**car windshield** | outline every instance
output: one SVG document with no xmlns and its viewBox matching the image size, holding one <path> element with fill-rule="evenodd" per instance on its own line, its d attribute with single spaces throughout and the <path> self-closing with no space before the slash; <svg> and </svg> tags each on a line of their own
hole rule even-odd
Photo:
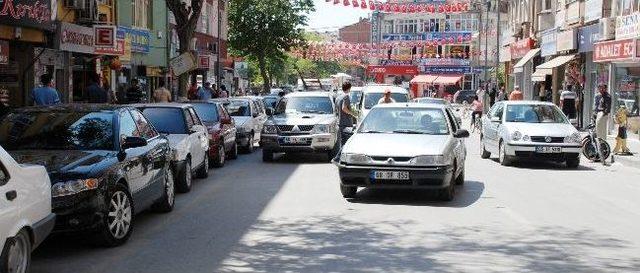
<svg viewBox="0 0 640 273">
<path fill-rule="evenodd" d="M 183 114 L 183 110 L 180 108 L 158 107 L 148 108 L 142 109 L 143 114 L 144 114 L 157 130 L 159 132 L 165 134 L 188 134 Z"/>
<path fill-rule="evenodd" d="M 284 113 L 282 112 L 291 113 L 308 113 L 325 114 L 329 114 L 333 113 L 333 108 L 331 100 L 328 96 L 316 97 L 291 97 L 287 98 L 284 102 L 278 105 L 278 113 Z"/>
<path fill-rule="evenodd" d="M 277 101 L 278 101 L 278 97 L 264 97 L 263 100 L 266 106 L 269 107 L 273 108 L 275 109 Z"/>
<path fill-rule="evenodd" d="M 359 102 L 362 97 L 363 93 L 362 91 L 352 91 L 349 93 L 351 104 L 355 105 Z"/>
<path fill-rule="evenodd" d="M 363 133 L 393 133 L 416 134 L 447 135 L 449 131 L 447 123 L 443 111 L 439 109 L 417 108 L 385 108 L 375 108 L 366 116 L 361 125 L 358 132 Z"/>
<path fill-rule="evenodd" d="M 217 122 L 219 121 L 219 117 L 217 108 L 215 104 L 209 103 L 194 103 L 196 104 L 192 104 L 196 112 L 202 121 L 207 122 Z"/>
<path fill-rule="evenodd" d="M 516 104 L 517 105 L 508 105 L 505 118 L 505 122 L 537 123 L 567 123 L 565 116 L 559 110 L 556 106 L 552 105 L 546 105 L 524 104 L 520 105 Z"/>
<path fill-rule="evenodd" d="M 364 105 L 365 109 L 370 109 L 374 106 L 377 105 L 379 100 L 383 97 L 384 93 L 380 92 L 381 93 L 368 93 L 363 96 L 365 96 L 364 101 Z M 407 102 L 408 98 L 406 94 L 402 93 L 392 93 L 391 96 L 395 102 Z"/>
<path fill-rule="evenodd" d="M 225 105 L 225 107 L 231 116 L 251 116 L 251 112 L 250 108 L 249 101 L 241 100 L 232 100 L 229 102 L 230 103 Z"/>
<path fill-rule="evenodd" d="M 58 112 L 41 112 L 22 112 L 9 114 L 0 122 L 0 145 L 8 150 L 42 149 L 49 150 L 113 150 L 115 146 L 113 122 L 114 113 L 110 111 L 90 112 L 74 112 L 70 111 Z"/>
</svg>

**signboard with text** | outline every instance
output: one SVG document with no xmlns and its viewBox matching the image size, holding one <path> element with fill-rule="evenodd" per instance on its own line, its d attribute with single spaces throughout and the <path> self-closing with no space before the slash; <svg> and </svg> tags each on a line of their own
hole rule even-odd
<svg viewBox="0 0 640 273">
<path fill-rule="evenodd" d="M 170 60 L 170 66 L 174 74 L 174 75 L 178 76 L 182 74 L 190 71 L 197 68 L 196 58 L 194 57 L 192 53 L 187 52 L 175 58 Z"/>
<path fill-rule="evenodd" d="M 422 65 L 427 66 L 469 66 L 471 61 L 468 59 L 443 58 L 422 58 L 424 59 L 420 59 L 419 63 Z"/>
<path fill-rule="evenodd" d="M 116 33 L 115 41 L 115 45 L 113 46 L 96 46 L 95 50 L 95 54 L 100 55 L 105 55 L 120 56 L 124 55 L 125 51 L 125 35 L 124 31 L 120 30 L 117 30 Z"/>
<path fill-rule="evenodd" d="M 469 66 L 459 66 L 441 67 L 421 66 L 420 68 L 421 72 L 428 74 L 469 74 L 473 71 L 471 67 Z"/>
<path fill-rule="evenodd" d="M 627 61 L 630 61 L 634 59 L 636 55 L 637 43 L 637 39 L 628 39 L 624 40 L 619 40 L 596 43 L 594 48 L 593 57 L 593 62 Z"/>
<path fill-rule="evenodd" d="M 92 28 L 85 27 L 65 22 L 61 22 L 57 33 L 58 37 L 57 41 L 59 50 L 65 51 L 82 53 L 93 54 L 95 50 L 94 43 L 94 32 Z"/>
<path fill-rule="evenodd" d="M 512 59 L 519 59 L 525 56 L 533 47 L 533 40 L 530 38 L 526 38 L 515 42 L 510 45 L 510 47 L 511 55 Z"/>
<path fill-rule="evenodd" d="M 456 43 L 469 42 L 472 37 L 472 32 L 462 31 L 460 32 L 432 32 L 426 33 L 404 34 L 382 34 L 382 41 L 427 41 L 444 40 L 451 43 Z"/>
<path fill-rule="evenodd" d="M 616 18 L 615 36 L 617 40 L 619 40 L 638 37 L 640 34 L 640 13 L 635 13 L 625 16 L 620 16 Z"/>
<path fill-rule="evenodd" d="M 583 52 L 589 52 L 593 51 L 595 43 L 599 41 L 600 37 L 600 29 L 599 24 L 595 24 L 585 27 L 579 28 L 578 33 L 578 51 L 582 53 Z"/>
<path fill-rule="evenodd" d="M 116 42 L 116 38 L 117 28 L 116 26 L 100 25 L 93 25 L 95 41 L 94 42 L 95 46 L 110 47 L 114 47 Z"/>
<path fill-rule="evenodd" d="M 149 31 L 147 30 L 130 28 L 126 27 L 118 27 L 123 30 L 124 30 L 126 38 L 130 40 L 131 48 L 131 52 L 146 53 L 150 53 L 150 41 L 151 35 Z"/>
<path fill-rule="evenodd" d="M 201 69 L 212 69 L 212 56 L 210 55 L 199 55 L 198 58 L 198 68 Z"/>
<path fill-rule="evenodd" d="M 54 30 L 55 10 L 52 10 L 52 2 L 55 3 L 58 1 L 44 0 L 5 0 L 0 2 L 0 25 L 8 25 L 22 27 L 28 27 L 38 29 Z"/>
</svg>

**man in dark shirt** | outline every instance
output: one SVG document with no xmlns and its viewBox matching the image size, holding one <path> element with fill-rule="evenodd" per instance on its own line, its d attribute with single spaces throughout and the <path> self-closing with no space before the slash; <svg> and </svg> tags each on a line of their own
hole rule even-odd
<svg viewBox="0 0 640 273">
<path fill-rule="evenodd" d="M 351 108 L 350 98 L 349 93 L 351 88 L 351 84 L 347 82 L 342 85 L 343 92 L 336 100 L 336 104 L 339 110 L 338 109 L 340 139 L 341 141 L 341 146 L 345 144 L 349 137 L 349 135 L 344 132 L 346 128 L 353 127 L 353 118 L 355 115 Z"/>
<path fill-rule="evenodd" d="M 126 98 L 128 103 L 139 103 L 142 101 L 142 97 L 143 97 L 142 91 L 139 85 L 139 81 L 135 78 L 131 80 L 131 87 L 128 88 L 126 92 Z"/>
<path fill-rule="evenodd" d="M 108 96 L 105 90 L 98 84 L 99 80 L 99 76 L 98 75 L 94 75 L 91 79 L 90 85 L 87 87 L 88 101 L 90 103 L 108 103 Z"/>
<path fill-rule="evenodd" d="M 607 84 L 601 83 L 598 87 L 599 94 L 596 97 L 595 103 L 596 125 L 596 131 L 597 137 L 605 140 L 607 139 L 608 121 L 608 116 L 611 110 L 612 99 L 610 95 L 607 90 Z"/>
</svg>

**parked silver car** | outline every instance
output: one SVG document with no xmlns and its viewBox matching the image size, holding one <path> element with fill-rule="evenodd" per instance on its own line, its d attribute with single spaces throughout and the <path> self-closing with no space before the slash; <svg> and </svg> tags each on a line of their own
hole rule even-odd
<svg viewBox="0 0 640 273">
<path fill-rule="evenodd" d="M 327 153 L 329 160 L 333 158 L 339 149 L 338 141 L 337 116 L 331 92 L 320 92 L 310 91 L 292 93 L 285 96 L 279 103 L 274 112 L 265 123 L 261 139 L 261 145 L 263 149 L 263 161 L 272 161 L 274 153 L 289 152 L 308 152 Z"/>
<path fill-rule="evenodd" d="M 236 142 L 243 152 L 248 153 L 252 153 L 254 150 L 254 145 L 260 138 L 260 134 L 264 123 L 263 110 L 260 109 L 255 99 L 245 97 L 243 98 L 222 98 L 210 100 L 213 101 L 222 103 L 229 114 L 235 121 L 237 131 Z"/>
<path fill-rule="evenodd" d="M 482 120 L 481 147 L 482 158 L 489 158 L 492 153 L 497 154 L 501 164 L 506 166 L 512 164 L 515 160 L 523 158 L 541 160 L 550 160 L 558 162 L 565 162 L 569 168 L 576 168 L 580 165 L 581 135 L 557 106 L 549 102 L 527 101 L 504 101 L 496 103 Z"/>
<path fill-rule="evenodd" d="M 450 108 L 443 105 L 414 103 L 394 103 L 374 106 L 342 149 L 339 160 L 335 162 L 339 168 L 341 182 L 340 189 L 344 198 L 355 197 L 358 187 L 379 188 L 417 188 L 438 190 L 441 200 L 451 201 L 455 194 L 455 185 L 462 185 L 464 181 L 466 150 L 463 138 L 469 137 L 468 131 L 461 129 Z"/>
</svg>

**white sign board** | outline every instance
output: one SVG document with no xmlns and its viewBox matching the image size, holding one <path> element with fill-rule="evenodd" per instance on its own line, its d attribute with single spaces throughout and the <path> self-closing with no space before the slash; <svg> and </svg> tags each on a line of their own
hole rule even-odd
<svg viewBox="0 0 640 273">
<path fill-rule="evenodd" d="M 75 52 L 93 54 L 95 50 L 94 43 L 94 29 L 64 22 L 61 22 L 58 34 L 59 35 L 58 40 L 59 49 L 63 51 Z"/>
<path fill-rule="evenodd" d="M 190 71 L 197 68 L 198 66 L 195 56 L 191 53 L 187 52 L 182 54 L 174 59 L 170 60 L 170 66 L 172 69 L 175 75 L 178 76 L 182 74 Z"/>
<path fill-rule="evenodd" d="M 640 32 L 640 13 L 635 13 L 630 15 L 624 16 L 620 16 L 616 18 L 616 23 L 615 34 L 616 40 L 631 38 L 635 38 L 639 36 Z"/>
</svg>

